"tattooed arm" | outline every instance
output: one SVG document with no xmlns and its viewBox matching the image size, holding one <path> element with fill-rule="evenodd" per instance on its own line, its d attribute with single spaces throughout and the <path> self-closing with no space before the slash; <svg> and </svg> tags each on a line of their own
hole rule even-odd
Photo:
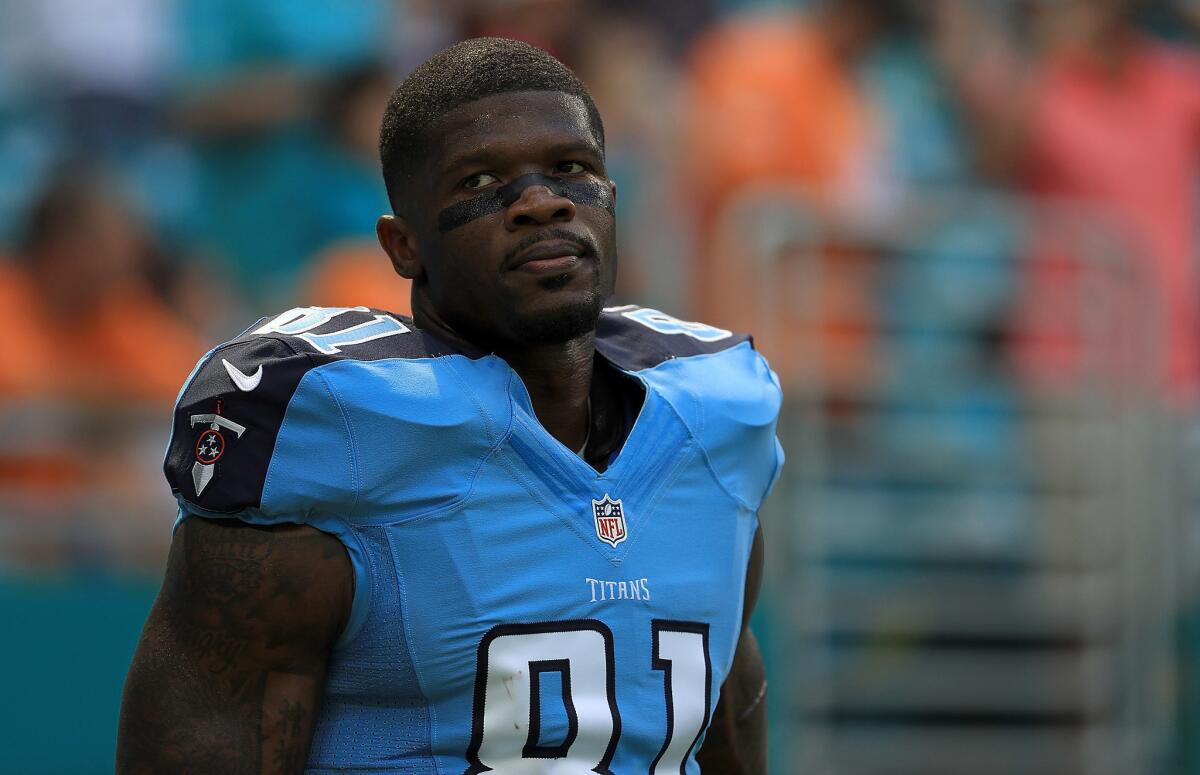
<svg viewBox="0 0 1200 775">
<path fill-rule="evenodd" d="M 722 687 L 719 701 L 703 745 L 697 755 L 702 773 L 722 775 L 764 775 L 767 771 L 766 678 L 762 657 L 756 639 L 747 624 L 756 603 L 762 575 L 763 545 L 760 529 L 755 536 L 747 573 L 743 613 L 742 631 L 731 671 Z"/>
<path fill-rule="evenodd" d="M 348 617 L 353 591 L 353 573 L 346 550 L 336 538 L 305 526 L 257 527 L 238 522 L 189 518 L 179 527 L 172 544 L 163 586 L 143 631 L 124 690 L 118 735 L 117 768 L 118 775 L 181 775 L 221 773 L 231 775 L 287 775 L 304 771 L 329 653 Z"/>
</svg>

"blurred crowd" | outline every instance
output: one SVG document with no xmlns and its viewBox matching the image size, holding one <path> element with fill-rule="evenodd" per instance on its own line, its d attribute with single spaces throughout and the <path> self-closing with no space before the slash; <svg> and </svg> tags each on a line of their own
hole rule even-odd
<svg viewBox="0 0 1200 775">
<path fill-rule="evenodd" d="M 1021 201 L 1044 198 L 1086 205 L 1129 261 L 1144 293 L 1129 314 L 1150 332 L 1157 352 L 1148 371 L 1173 407 L 1188 413 L 1200 386 L 1196 261 L 1200 156 L 1200 2 L 1120 0 L 810 0 L 801 4 L 736 0 L 140 0 L 0 0 L 0 431 L 0 562 L 38 565 L 83 559 L 157 567 L 167 531 L 155 526 L 171 505 L 147 460 L 158 455 L 172 398 L 200 354 L 257 318 L 295 305 L 364 305 L 407 311 L 409 293 L 374 244 L 373 221 L 388 208 L 376 157 L 377 127 L 389 90 L 417 63 L 458 38 L 494 34 L 529 40 L 570 63 L 592 90 L 606 122 L 610 172 L 620 185 L 621 297 L 722 325 L 753 329 L 787 383 L 803 385 L 820 362 L 820 379 L 835 395 L 951 384 L 965 356 L 973 374 L 991 375 L 964 389 L 967 403 L 1004 404 L 994 374 L 1011 370 L 1054 391 L 1080 378 L 1081 347 L 1069 321 L 1080 315 L 1075 246 L 991 214 L 954 219 L 920 235 L 920 260 L 889 264 L 881 287 L 879 259 L 860 247 L 912 222 L 913 204 L 930 192 L 992 192 Z M 822 282 L 815 326 L 809 297 L 786 296 L 800 284 L 792 234 L 763 262 L 753 216 L 782 203 L 822 234 L 853 233 L 857 248 L 815 238 Z M 874 332 L 884 325 L 914 332 L 882 354 Z M 970 341 L 969 348 L 933 346 L 945 326 Z M 764 288 L 776 295 L 773 318 L 763 321 Z M 1038 255 L 1037 262 L 1009 261 L 1016 250 Z"/>
<path fill-rule="evenodd" d="M 1023 569 L 1002 581 L 1014 601 L 1043 563 L 1066 562 L 1096 542 L 1115 579 L 1181 573 L 1187 593 L 1145 592 L 1104 601 L 1129 633 L 1141 612 L 1170 607 L 1184 669 L 1165 668 L 1184 751 L 1200 772 L 1200 654 L 1200 572 L 1200 495 L 1155 477 L 1186 471 L 1200 428 L 1200 0 L 87 0 L 0 0 L 0 576 L 83 570 L 160 572 L 175 506 L 159 471 L 172 399 L 200 355 L 261 317 L 300 305 L 373 306 L 407 313 L 409 292 L 374 242 L 374 220 L 389 209 L 377 162 L 377 129 L 390 89 L 427 56 L 464 37 L 494 35 L 526 39 L 568 62 L 591 89 L 605 121 L 609 172 L 619 185 L 620 299 L 753 334 L 785 384 L 784 440 L 792 463 L 777 495 L 764 612 L 790 611 L 812 527 L 826 518 L 829 576 L 870 565 L 867 636 L 906 617 L 912 644 L 942 612 L 945 570 Z M 886 568 L 943 573 L 918 609 L 892 605 Z M 798 640 L 763 638 L 782 688 L 773 699 L 811 695 L 802 678 L 786 675 Z M 1149 420 L 1125 426 L 1111 407 L 1135 404 L 1166 423 L 1175 455 L 1152 457 Z M 1065 417 L 1073 429 L 1122 428 L 1104 444 L 1066 445 L 1046 429 Z M 981 623 L 1010 645 L 1020 640 L 994 615 Z M 820 628 L 792 612 L 772 626 Z M 1123 543 L 1152 559 L 1136 566 L 1118 552 Z M 1032 582 L 1031 611 L 1050 604 Z M 1170 533 L 1163 547 L 1146 547 L 1159 527 Z M 1072 508 L 1053 510 L 1064 492 Z"/>
</svg>

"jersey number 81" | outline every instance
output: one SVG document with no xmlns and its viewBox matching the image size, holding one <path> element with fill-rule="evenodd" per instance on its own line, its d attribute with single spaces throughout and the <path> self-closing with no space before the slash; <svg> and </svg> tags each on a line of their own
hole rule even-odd
<svg viewBox="0 0 1200 775">
<path fill-rule="evenodd" d="M 611 775 L 609 768 L 620 735 L 621 721 L 616 699 L 613 635 L 604 623 L 591 619 L 530 624 L 499 625 L 491 629 L 480 642 L 474 697 L 472 736 L 467 755 L 470 766 L 463 775 L 493 772 L 502 775 L 532 775 L 548 771 L 563 775 L 592 772 Z M 656 619 L 651 621 L 652 649 L 650 668 L 663 674 L 667 736 L 648 772 L 660 775 L 684 773 L 687 759 L 701 736 L 709 717 L 712 673 L 708 649 L 709 629 L 707 624 Z M 541 679 L 547 673 L 559 673 L 568 728 L 562 742 L 553 746 L 541 744 Z M 558 760 L 548 768 L 547 759 Z"/>
</svg>

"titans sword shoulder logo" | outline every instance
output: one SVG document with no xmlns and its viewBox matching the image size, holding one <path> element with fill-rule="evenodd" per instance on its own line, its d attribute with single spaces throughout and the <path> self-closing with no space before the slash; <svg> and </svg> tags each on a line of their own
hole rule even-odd
<svg viewBox="0 0 1200 775">
<path fill-rule="evenodd" d="M 198 424 L 207 426 L 197 438 L 194 450 L 195 461 L 192 468 L 192 477 L 195 493 L 197 498 L 212 480 L 215 474 L 216 463 L 225 453 L 228 441 L 222 431 L 229 431 L 239 438 L 246 432 L 245 427 L 221 415 L 221 402 L 218 400 L 216 410 L 213 414 L 198 414 L 190 416 L 190 427 L 195 428 Z"/>
</svg>

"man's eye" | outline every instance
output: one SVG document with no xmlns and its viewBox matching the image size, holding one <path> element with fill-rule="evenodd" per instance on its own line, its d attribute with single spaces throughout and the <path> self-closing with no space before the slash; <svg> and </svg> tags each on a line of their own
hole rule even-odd
<svg viewBox="0 0 1200 775">
<path fill-rule="evenodd" d="M 476 189 L 484 187 L 498 181 L 498 178 L 490 173 L 479 173 L 469 177 L 463 181 L 463 186 L 468 189 Z"/>
<path fill-rule="evenodd" d="M 556 172 L 563 174 L 579 174 L 586 171 L 586 167 L 579 162 L 571 161 L 567 161 L 556 164 Z"/>
</svg>

